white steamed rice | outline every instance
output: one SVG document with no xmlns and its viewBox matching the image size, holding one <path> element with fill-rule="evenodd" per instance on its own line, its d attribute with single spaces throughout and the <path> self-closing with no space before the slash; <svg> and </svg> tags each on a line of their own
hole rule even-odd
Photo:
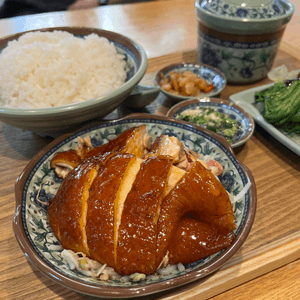
<svg viewBox="0 0 300 300">
<path fill-rule="evenodd" d="M 38 31 L 24 34 L 17 40 L 11 41 L 0 55 L 0 105 L 13 108 L 39 108 L 59 106 L 85 101 L 109 93 L 122 85 L 126 79 L 125 63 L 124 57 L 116 52 L 115 46 L 106 39 L 95 34 L 91 34 L 83 38 L 77 37 L 70 33 L 64 31 L 42 32 Z"/>
</svg>

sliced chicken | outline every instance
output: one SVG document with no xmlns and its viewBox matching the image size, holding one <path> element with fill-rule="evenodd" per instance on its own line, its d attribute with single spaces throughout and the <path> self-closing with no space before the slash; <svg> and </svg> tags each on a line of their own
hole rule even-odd
<svg viewBox="0 0 300 300">
<path fill-rule="evenodd" d="M 83 253 L 95 260 L 114 268 L 120 274 L 129 274 L 137 272 L 149 274 L 154 272 L 169 251 L 169 258 L 172 263 L 182 262 L 187 263 L 198 260 L 228 247 L 234 238 L 235 221 L 228 193 L 214 174 L 207 169 L 207 164 L 203 166 L 194 152 L 188 149 L 176 138 L 163 135 L 158 138 L 150 150 L 150 138 L 145 126 L 137 126 L 124 132 L 107 144 L 94 148 L 89 147 L 87 139 L 76 151 L 72 150 L 63 152 L 54 156 L 50 164 L 55 168 L 63 161 L 73 164 L 63 181 L 55 197 L 48 206 L 48 218 L 51 227 L 64 248 Z M 186 217 L 187 213 L 193 213 L 196 218 Z"/>
<path fill-rule="evenodd" d="M 131 154 L 116 153 L 109 158 L 99 170 L 93 183 L 90 188 L 90 193 L 88 201 L 87 218 L 86 231 L 88 248 L 89 248 L 90 257 L 103 264 L 106 263 L 108 266 L 115 267 L 115 245 L 116 233 L 118 229 L 117 221 L 118 215 L 122 214 L 122 209 L 123 203 L 135 177 L 140 165 L 135 156 Z"/>
<path fill-rule="evenodd" d="M 75 150 L 78 155 L 82 158 L 86 156 L 89 151 L 93 149 L 93 148 L 90 137 L 88 135 L 83 138 L 82 139 L 79 135 L 78 139 L 78 142 L 77 146 Z"/>
<path fill-rule="evenodd" d="M 189 169 L 177 184 L 164 199 L 162 203 L 158 225 L 157 251 L 156 266 L 158 267 L 166 253 L 172 239 L 176 234 L 180 221 L 187 212 L 196 212 L 199 216 L 200 220 L 221 231 L 228 232 L 235 229 L 235 221 L 229 197 L 226 191 L 222 185 L 211 172 L 205 169 L 199 162 L 195 162 L 190 170 Z"/>
<path fill-rule="evenodd" d="M 214 227 L 203 222 L 192 218 L 184 217 L 180 222 L 177 230 L 168 247 L 168 263 L 172 264 L 176 264 L 180 263 L 185 264 L 189 264 L 209 256 L 230 246 L 233 241 L 235 236 L 232 231 L 225 232 L 220 232 L 214 228 Z"/>
<path fill-rule="evenodd" d="M 58 236 L 63 247 L 67 249 L 72 249 L 77 252 L 83 252 L 88 254 L 87 241 L 85 231 L 86 220 L 87 202 L 89 195 L 89 189 L 97 173 L 98 166 L 88 163 L 82 164 L 70 172 L 63 182 L 59 189 L 48 210 L 48 218 L 51 226 L 54 232 Z"/>
<path fill-rule="evenodd" d="M 151 143 L 151 137 L 148 133 L 145 125 L 140 125 L 142 126 L 133 127 L 123 132 L 114 139 L 109 142 L 109 143 L 96 147 L 87 153 L 83 160 L 89 160 L 108 152 L 115 152 L 130 153 L 135 155 L 140 158 L 146 153 L 147 153 Z"/>
<path fill-rule="evenodd" d="M 133 127 L 123 132 L 108 143 L 94 148 L 92 144 L 89 136 L 85 136 L 84 138 L 78 137 L 78 143 L 75 150 L 62 151 L 55 154 L 50 163 L 51 167 L 55 169 L 56 174 L 61 178 L 65 178 L 68 173 L 82 162 L 85 161 L 95 161 L 101 156 L 106 153 L 116 153 L 114 152 L 130 153 L 135 155 L 140 158 L 148 152 L 151 144 L 151 137 L 148 133 L 145 125 Z"/>
<path fill-rule="evenodd" d="M 177 138 L 166 136 L 168 135 L 160 135 L 154 142 L 148 154 L 146 154 L 144 158 L 151 156 L 163 155 L 170 156 L 174 158 L 174 164 L 178 164 L 181 160 L 185 158 L 184 146 Z"/>
<path fill-rule="evenodd" d="M 162 198 L 173 160 L 170 156 L 157 156 L 148 158 L 142 162 L 141 167 L 136 177 L 132 187 L 126 198 L 119 228 L 118 238 L 116 271 L 123 274 L 131 274 L 137 272 L 147 274 L 151 274 L 156 270 L 155 261 L 157 234 L 157 225 Z"/>
<path fill-rule="evenodd" d="M 81 158 L 77 153 L 75 150 L 71 150 L 67 151 L 57 152 L 53 157 L 50 163 L 51 168 L 54 168 L 57 175 L 62 178 L 65 178 L 69 172 L 75 168 L 82 162 Z"/>
</svg>

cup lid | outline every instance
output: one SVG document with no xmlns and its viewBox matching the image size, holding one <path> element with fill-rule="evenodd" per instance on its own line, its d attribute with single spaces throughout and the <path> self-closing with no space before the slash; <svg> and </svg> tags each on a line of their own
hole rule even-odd
<svg viewBox="0 0 300 300">
<path fill-rule="evenodd" d="M 258 32 L 265 31 L 276 30 L 286 24 L 290 19 L 294 11 L 294 7 L 293 4 L 286 0 L 196 0 L 195 4 L 197 17 L 209 26 L 222 28 L 225 30 L 250 31 L 253 33 L 256 29 Z"/>
</svg>

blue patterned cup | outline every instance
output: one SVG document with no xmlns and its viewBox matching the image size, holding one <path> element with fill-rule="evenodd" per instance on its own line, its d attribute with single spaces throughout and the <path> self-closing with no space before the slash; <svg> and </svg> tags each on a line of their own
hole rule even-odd
<svg viewBox="0 0 300 300">
<path fill-rule="evenodd" d="M 291 18 L 294 11 L 294 6 L 290 2 L 283 0 L 246 0 L 242 1 L 238 0 L 196 0 L 195 4 L 198 21 L 197 59 L 198 63 L 203 63 L 219 69 L 224 73 L 229 83 L 244 84 L 255 82 L 265 78 L 271 68 L 287 23 Z"/>
</svg>

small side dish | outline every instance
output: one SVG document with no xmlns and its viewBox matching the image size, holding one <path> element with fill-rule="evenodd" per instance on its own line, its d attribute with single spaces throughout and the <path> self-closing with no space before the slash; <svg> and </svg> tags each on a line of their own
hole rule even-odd
<svg viewBox="0 0 300 300">
<path fill-rule="evenodd" d="M 255 104 L 267 121 L 279 129 L 284 131 L 290 134 L 300 135 L 300 80 L 286 80 L 288 81 L 275 83 L 273 86 L 265 90 L 261 91 L 255 93 Z"/>
<path fill-rule="evenodd" d="M 234 140 L 233 140 L 238 133 L 242 129 L 242 124 L 227 113 L 221 112 L 216 109 L 206 108 L 197 108 L 193 109 L 186 110 L 176 116 L 177 119 L 187 121 L 204 127 L 224 137 L 228 142 L 232 144 Z"/>
<path fill-rule="evenodd" d="M 162 92 L 169 97 L 181 100 L 191 99 L 197 97 L 211 97 L 220 93 L 226 87 L 226 79 L 223 73 L 212 67 L 203 64 L 182 63 L 178 64 L 172 64 L 165 67 L 158 71 L 155 77 L 154 84 L 158 87 L 160 87 Z"/>
<path fill-rule="evenodd" d="M 201 92 L 208 93 L 214 89 L 214 84 L 208 84 L 206 80 L 202 78 L 190 71 L 186 71 L 180 72 L 171 71 L 167 76 L 161 74 L 162 79 L 159 81 L 160 85 L 165 91 L 175 95 L 187 96 L 189 97 L 196 96 L 200 96 Z"/>
<path fill-rule="evenodd" d="M 286 66 L 282 65 L 268 73 L 269 79 L 275 81 L 272 83 L 256 87 L 231 95 L 230 100 L 237 104 L 250 114 L 256 122 L 281 143 L 300 156 L 300 145 L 299 114 L 300 110 L 299 93 L 300 91 L 299 80 L 295 80 L 299 77 L 300 70 L 294 70 L 289 72 Z"/>
<path fill-rule="evenodd" d="M 210 98 L 203 98 L 201 99 L 197 99 L 187 100 L 179 103 L 174 106 L 168 111 L 167 116 L 180 120 L 186 121 L 195 124 L 212 131 L 225 138 L 230 143 L 232 147 L 236 147 L 246 142 L 251 136 L 254 130 L 254 123 L 250 115 L 236 105 L 228 101 Z"/>
</svg>

